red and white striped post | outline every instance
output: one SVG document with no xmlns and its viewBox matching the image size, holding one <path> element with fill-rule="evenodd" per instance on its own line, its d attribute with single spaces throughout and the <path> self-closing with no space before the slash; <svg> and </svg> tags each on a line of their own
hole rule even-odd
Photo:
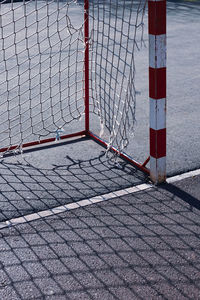
<svg viewBox="0 0 200 300">
<path fill-rule="evenodd" d="M 150 178 L 155 183 L 160 183 L 166 181 L 166 0 L 148 0 L 149 30 L 149 87 L 150 109 Z"/>
<path fill-rule="evenodd" d="M 84 70 L 85 78 L 85 130 L 87 135 L 89 132 L 89 0 L 84 0 L 84 29 L 85 41 L 84 39 L 85 45 L 85 55 L 84 60 L 85 72 Z"/>
</svg>

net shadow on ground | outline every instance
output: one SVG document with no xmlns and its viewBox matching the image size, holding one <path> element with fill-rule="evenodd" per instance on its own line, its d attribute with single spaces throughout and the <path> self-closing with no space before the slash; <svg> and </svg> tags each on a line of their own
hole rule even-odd
<svg viewBox="0 0 200 300">
<path fill-rule="evenodd" d="M 108 160 L 104 152 L 100 151 L 101 147 L 90 140 L 84 140 L 77 146 L 76 142 L 58 147 L 47 148 L 39 151 L 28 152 L 18 156 L 3 158 L 0 163 L 0 221 L 5 221 L 9 219 L 48 209 L 70 203 L 122 189 L 139 184 L 143 183 L 149 179 L 140 171 L 120 159 L 117 164 Z M 85 159 L 83 157 L 90 157 Z"/>
<path fill-rule="evenodd" d="M 0 230 L 1 241 L 0 246 L 1 253 L 0 260 L 1 267 L 0 274 L 0 299 L 85 299 L 123 300 L 142 299 L 199 299 L 200 293 L 200 241 L 199 237 L 200 211 L 190 205 L 167 189 L 152 188 L 148 190 L 116 198 L 102 203 L 80 208 L 58 215 L 14 227 Z"/>
</svg>

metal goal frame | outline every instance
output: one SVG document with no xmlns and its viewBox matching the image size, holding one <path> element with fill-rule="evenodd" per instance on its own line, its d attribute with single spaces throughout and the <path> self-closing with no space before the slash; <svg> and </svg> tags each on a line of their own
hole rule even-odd
<svg viewBox="0 0 200 300">
<path fill-rule="evenodd" d="M 149 157 L 142 163 L 137 162 L 131 157 L 124 153 L 120 152 L 114 147 L 109 147 L 110 150 L 118 154 L 120 157 L 149 175 L 151 180 L 155 183 L 163 183 L 166 179 L 166 0 L 148 0 L 148 23 L 149 45 L 149 128 Z M 90 129 L 90 119 L 89 104 L 90 100 L 89 85 L 90 76 L 89 57 L 89 8 L 90 0 L 84 0 L 84 41 L 85 45 L 84 56 L 84 94 L 85 126 L 84 130 L 66 135 L 60 136 L 60 140 L 77 137 L 89 137 L 104 147 L 108 147 L 108 143 L 95 134 Z M 40 139 L 42 140 L 22 144 L 22 149 L 34 146 L 38 146 L 55 141 L 55 138 Z M 19 146 L 11 146 L 8 148 L 1 148 L 0 152 L 15 150 Z M 146 166 L 149 162 L 149 167 Z"/>
</svg>

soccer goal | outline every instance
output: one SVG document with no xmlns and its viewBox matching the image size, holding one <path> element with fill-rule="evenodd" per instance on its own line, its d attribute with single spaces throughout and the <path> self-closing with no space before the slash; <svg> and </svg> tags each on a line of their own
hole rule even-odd
<svg viewBox="0 0 200 300">
<path fill-rule="evenodd" d="M 165 180 L 166 174 L 166 6 L 166 0 L 53 0 L 33 0 L 27 1 L 1 0 L 0 5 L 0 135 L 1 147 L 0 151 L 3 155 L 46 143 L 60 142 L 64 139 L 78 137 L 89 137 L 102 145 L 112 152 L 133 164 L 148 174 L 154 182 L 161 182 Z M 150 148 L 149 157 L 142 163 L 136 161 L 124 153 L 134 130 L 136 105 L 135 71 L 135 53 L 143 42 L 144 18 L 147 4 L 148 6 L 149 48 L 149 86 L 150 108 L 150 129 L 149 134 Z M 99 133 L 93 132 L 97 115 L 99 122 Z M 107 138 L 103 139 L 105 132 Z"/>
</svg>

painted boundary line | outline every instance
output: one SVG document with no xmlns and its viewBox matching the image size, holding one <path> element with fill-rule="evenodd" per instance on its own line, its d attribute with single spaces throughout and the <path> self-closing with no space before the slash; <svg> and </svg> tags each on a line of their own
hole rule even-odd
<svg viewBox="0 0 200 300">
<path fill-rule="evenodd" d="M 84 207 L 89 205 L 98 203 L 122 196 L 135 193 L 136 192 L 144 191 L 144 190 L 152 188 L 154 186 L 151 184 L 141 184 L 134 187 L 132 187 L 122 190 L 116 191 L 86 199 L 78 201 L 78 202 L 71 203 L 61 206 L 31 214 L 26 215 L 21 217 L 14 218 L 3 222 L 0 222 L 0 229 L 26 223 L 32 221 L 44 218 L 45 217 L 56 215 L 64 212 L 79 208 L 80 207 Z"/>
<path fill-rule="evenodd" d="M 167 183 L 172 183 L 183 180 L 184 179 L 185 179 L 196 176 L 200 175 L 200 169 L 198 169 L 196 170 L 187 172 L 180 175 L 178 175 L 171 177 L 166 180 Z"/>
<path fill-rule="evenodd" d="M 142 191 L 149 189 L 150 189 L 154 186 L 151 184 L 141 184 L 134 187 L 132 187 L 122 190 L 117 191 L 86 199 L 78 201 L 78 202 L 66 204 L 66 205 L 56 207 L 52 209 L 41 211 L 36 213 L 30 214 L 20 217 L 15 218 L 2 222 L 0 222 L 0 229 L 6 228 L 22 224 L 41 219 L 45 217 L 56 215 L 64 212 L 79 208 L 80 207 L 84 207 L 89 205 L 98 203 L 112 199 L 118 197 Z M 179 175 L 171 177 L 167 179 L 167 183 L 173 183 L 188 178 L 200 175 L 200 169 L 194 171 L 192 171 Z"/>
</svg>

